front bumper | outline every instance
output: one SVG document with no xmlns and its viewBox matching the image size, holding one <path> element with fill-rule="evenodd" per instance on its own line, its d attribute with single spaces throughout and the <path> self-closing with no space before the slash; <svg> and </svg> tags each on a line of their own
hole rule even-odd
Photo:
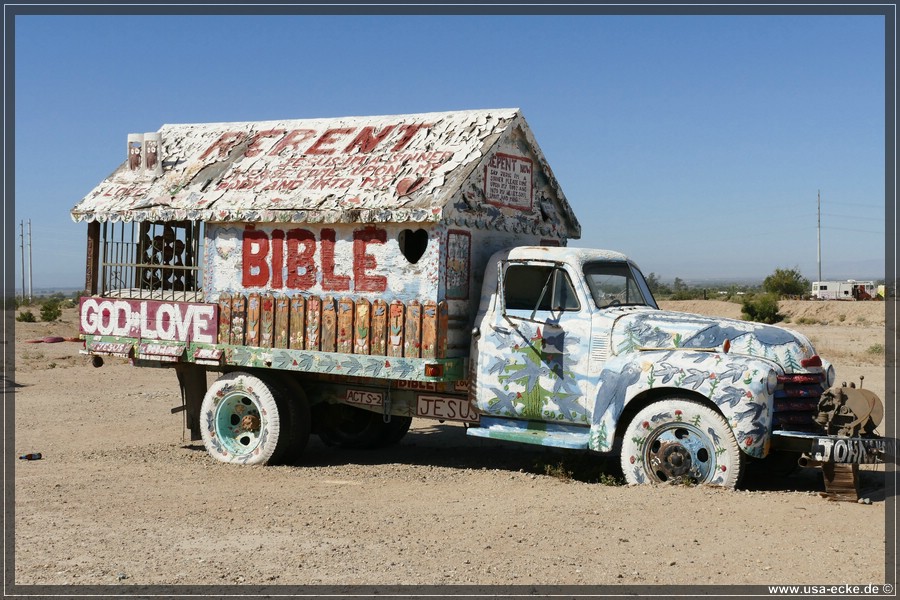
<svg viewBox="0 0 900 600">
<path fill-rule="evenodd" d="M 892 438 L 869 438 L 830 436 L 807 432 L 775 431 L 772 435 L 770 450 L 780 450 L 799 451 L 808 455 L 812 460 L 823 463 L 850 464 L 877 464 L 889 462 L 896 463 L 896 440 Z"/>
</svg>

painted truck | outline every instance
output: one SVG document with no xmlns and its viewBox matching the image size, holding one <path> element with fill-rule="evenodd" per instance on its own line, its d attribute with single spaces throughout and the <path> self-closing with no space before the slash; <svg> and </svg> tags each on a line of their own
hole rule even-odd
<svg viewBox="0 0 900 600">
<path fill-rule="evenodd" d="M 874 416 L 847 420 L 847 404 L 861 394 L 833 386 L 834 370 L 802 335 L 778 327 L 660 311 L 637 265 L 621 253 L 567 247 L 567 240 L 580 237 L 580 226 L 524 118 L 516 108 L 375 117 L 163 126 L 158 132 L 128 135 L 127 160 L 76 205 L 72 217 L 88 223 L 86 293 L 79 305 L 84 351 L 99 367 L 105 356 L 127 357 L 137 367 L 170 368 L 179 380 L 187 426 L 215 460 L 244 464 L 295 463 L 312 434 L 331 445 L 372 449 L 400 441 L 414 417 L 464 422 L 469 435 L 621 456 L 623 473 L 629 482 L 688 480 L 735 487 L 748 463 L 783 457 L 832 464 L 880 461 L 886 443 L 873 434 Z"/>
</svg>

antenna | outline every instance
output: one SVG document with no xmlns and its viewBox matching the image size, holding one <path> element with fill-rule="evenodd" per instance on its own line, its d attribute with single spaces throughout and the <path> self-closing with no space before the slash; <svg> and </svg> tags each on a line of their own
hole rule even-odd
<svg viewBox="0 0 900 600">
<path fill-rule="evenodd" d="M 821 259 L 821 199 L 820 190 L 817 190 L 817 252 L 818 274 L 818 281 L 822 282 Z"/>
</svg>

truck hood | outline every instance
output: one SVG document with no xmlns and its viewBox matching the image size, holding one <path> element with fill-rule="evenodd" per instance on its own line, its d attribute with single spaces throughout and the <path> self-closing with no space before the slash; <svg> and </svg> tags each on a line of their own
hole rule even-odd
<svg viewBox="0 0 900 600">
<path fill-rule="evenodd" d="M 787 373 L 801 371 L 801 361 L 814 355 L 815 351 L 809 340 L 800 333 L 780 327 L 738 320 L 659 310 L 631 311 L 624 307 L 610 315 L 615 319 L 612 329 L 611 345 L 616 355 L 648 348 L 658 349 L 680 348 L 721 348 L 727 339 L 731 342 L 731 354 L 743 354 L 770 359 L 780 364 Z"/>
</svg>

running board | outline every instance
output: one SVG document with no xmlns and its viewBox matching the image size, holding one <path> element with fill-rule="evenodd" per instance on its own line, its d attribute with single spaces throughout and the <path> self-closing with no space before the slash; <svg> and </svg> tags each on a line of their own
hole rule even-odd
<svg viewBox="0 0 900 600">
<path fill-rule="evenodd" d="M 468 427 L 466 433 L 471 436 L 570 449 L 588 449 L 590 431 L 589 427 L 493 418 L 482 416 L 480 420 L 480 426 L 474 427 Z"/>
</svg>

